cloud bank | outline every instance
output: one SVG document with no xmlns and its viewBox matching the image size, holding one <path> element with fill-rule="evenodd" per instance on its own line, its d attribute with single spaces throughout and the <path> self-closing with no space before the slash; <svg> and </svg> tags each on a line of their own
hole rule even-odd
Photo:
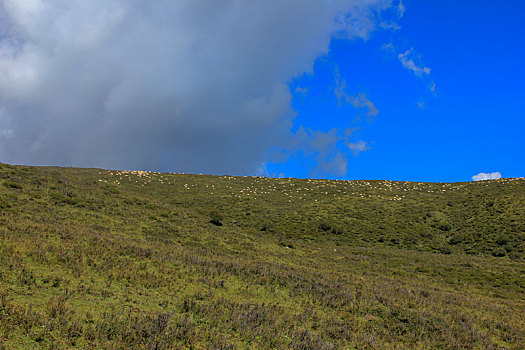
<svg viewBox="0 0 525 350">
<path fill-rule="evenodd" d="M 377 0 L 327 1 L 312 0 L 262 1 L 227 0 L 213 1 L 58 0 L 54 1 L 36 0 L 32 1 L 0 0 L 0 161 L 22 164 L 48 164 L 193 172 L 251 174 L 269 159 L 269 148 L 286 147 L 295 136 L 290 132 L 294 116 L 288 83 L 293 78 L 311 70 L 316 59 L 327 54 L 331 38 L 367 38 L 378 24 L 378 13 L 390 6 L 390 1 Z M 357 107 L 367 107 L 370 115 L 377 113 L 370 101 L 362 95 L 344 98 Z M 341 164 L 339 155 L 329 155 Z"/>
<path fill-rule="evenodd" d="M 472 176 L 472 180 L 477 181 L 489 180 L 500 179 L 502 176 L 500 172 L 494 172 L 490 173 L 480 173 L 476 175 Z"/>
</svg>

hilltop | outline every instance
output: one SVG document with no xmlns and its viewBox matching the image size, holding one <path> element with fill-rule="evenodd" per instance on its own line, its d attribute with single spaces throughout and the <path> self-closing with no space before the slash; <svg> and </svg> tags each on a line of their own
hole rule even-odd
<svg viewBox="0 0 525 350">
<path fill-rule="evenodd" d="M 428 183 L 381 181 L 344 181 L 173 174 L 137 171 L 113 171 L 93 169 L 0 165 L 0 348 L 54 347 L 135 348 L 355 348 L 424 347 L 517 348 L 525 342 L 525 297 L 525 178 L 461 183 Z"/>
</svg>

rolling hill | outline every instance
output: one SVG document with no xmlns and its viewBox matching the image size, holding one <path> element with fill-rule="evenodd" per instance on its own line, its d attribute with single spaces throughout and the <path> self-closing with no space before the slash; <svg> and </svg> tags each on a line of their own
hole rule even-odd
<svg viewBox="0 0 525 350">
<path fill-rule="evenodd" d="M 519 349 L 525 340 L 525 178 L 461 183 L 425 183 L 382 181 L 344 181 L 199 175 L 73 168 L 14 166 L 0 163 L 0 349 L 47 348 L 228 349 L 247 348 L 334 349 L 375 348 L 488 348 Z"/>
</svg>

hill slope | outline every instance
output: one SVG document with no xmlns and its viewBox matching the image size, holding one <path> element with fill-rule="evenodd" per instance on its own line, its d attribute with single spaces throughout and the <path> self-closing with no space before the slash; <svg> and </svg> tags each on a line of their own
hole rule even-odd
<svg viewBox="0 0 525 350">
<path fill-rule="evenodd" d="M 90 169 L 12 166 L 0 163 L 0 345 L 8 349 L 33 347 L 158 348 L 360 348 L 364 347 L 387 348 L 402 344 L 409 347 L 519 348 L 524 338 L 525 250 L 525 179 L 508 179 L 470 183 L 441 184 L 380 181 L 340 181 L 167 174 Z"/>
</svg>

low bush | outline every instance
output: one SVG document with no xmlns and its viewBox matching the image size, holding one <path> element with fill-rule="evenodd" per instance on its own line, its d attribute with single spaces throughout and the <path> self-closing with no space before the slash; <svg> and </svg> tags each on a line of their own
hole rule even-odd
<svg viewBox="0 0 525 350">
<path fill-rule="evenodd" d="M 504 235 L 501 235 L 496 238 L 496 242 L 499 246 L 503 246 L 507 244 L 509 241 L 509 240 L 508 236 Z"/>
<path fill-rule="evenodd" d="M 7 188 L 18 189 L 22 189 L 22 185 L 18 183 L 7 181 L 3 183 L 3 186 Z"/>
<path fill-rule="evenodd" d="M 223 218 L 222 214 L 217 210 L 212 210 L 209 215 L 209 222 L 217 226 L 222 226 L 223 224 L 222 222 Z"/>
<path fill-rule="evenodd" d="M 503 257 L 507 255 L 507 251 L 502 247 L 498 247 L 492 251 L 492 255 L 495 257 Z"/>
<path fill-rule="evenodd" d="M 464 235 L 460 234 L 457 234 L 453 236 L 449 239 L 449 244 L 454 245 L 461 243 L 465 240 L 465 239 Z"/>
<path fill-rule="evenodd" d="M 319 224 L 318 229 L 322 231 L 326 231 L 325 232 L 330 230 L 331 228 L 331 226 L 327 223 L 323 222 Z"/>
</svg>

